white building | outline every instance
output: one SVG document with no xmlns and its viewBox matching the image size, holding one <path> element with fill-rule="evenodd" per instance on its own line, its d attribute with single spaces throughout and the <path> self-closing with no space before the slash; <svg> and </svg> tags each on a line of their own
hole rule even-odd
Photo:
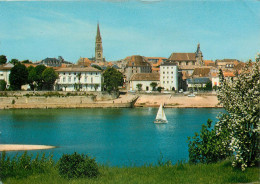
<svg viewBox="0 0 260 184">
<path fill-rule="evenodd" d="M 160 75 L 157 73 L 135 73 L 137 74 L 133 74 L 130 80 L 130 90 L 138 91 L 138 89 L 137 85 L 140 84 L 141 84 L 141 90 L 144 91 L 152 91 L 153 89 L 151 85 L 153 82 L 157 83 L 157 87 L 159 86 L 160 80 Z"/>
<path fill-rule="evenodd" d="M 14 65 L 10 63 L 5 64 L 1 65 L 0 66 L 0 80 L 4 80 L 7 84 L 6 88 L 7 86 L 7 89 L 10 85 L 9 77 L 11 69 L 12 69 Z"/>
<path fill-rule="evenodd" d="M 56 80 L 56 84 L 55 86 L 56 90 L 71 91 L 78 91 L 76 90 L 85 91 L 101 91 L 102 75 L 101 71 L 95 68 L 91 67 L 85 67 L 77 68 L 71 67 L 67 67 L 65 68 L 61 68 L 55 71 L 59 74 L 59 79 Z"/>
<path fill-rule="evenodd" d="M 178 91 L 178 68 L 176 64 L 172 62 L 163 62 L 160 66 L 160 84 L 164 89 L 165 90 L 173 90 L 173 88 Z"/>
</svg>

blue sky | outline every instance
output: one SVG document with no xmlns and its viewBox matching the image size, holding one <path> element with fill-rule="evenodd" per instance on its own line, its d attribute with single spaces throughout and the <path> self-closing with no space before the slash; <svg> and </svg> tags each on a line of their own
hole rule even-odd
<svg viewBox="0 0 260 184">
<path fill-rule="evenodd" d="M 68 61 L 75 62 L 81 57 L 90 57 L 94 56 L 97 22 L 99 22 L 103 44 L 104 56 L 108 61 L 119 60 L 131 55 L 141 55 L 149 57 L 169 57 L 172 52 L 195 52 L 197 44 L 199 41 L 205 59 L 214 59 L 232 58 L 244 61 L 255 58 L 257 52 L 260 52 L 260 1 L 201 1 L 197 0 L 175 1 L 138 0 L 132 1 L 128 0 L 96 1 L 85 0 L 77 1 L 6 1 L 0 0 L 0 55 L 6 55 L 9 59 L 16 58 L 20 60 L 29 59 L 33 61 L 41 60 L 47 57 L 56 57 L 61 56 Z"/>
</svg>

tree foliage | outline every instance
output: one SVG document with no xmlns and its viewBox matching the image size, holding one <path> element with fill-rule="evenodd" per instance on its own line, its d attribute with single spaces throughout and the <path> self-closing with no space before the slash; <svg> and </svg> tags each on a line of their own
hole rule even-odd
<svg viewBox="0 0 260 184">
<path fill-rule="evenodd" d="M 110 67 L 106 69 L 103 74 L 104 80 L 104 86 L 105 90 L 109 92 L 109 93 L 113 91 L 118 91 L 118 87 L 123 85 L 123 74 L 115 69 Z"/>
<path fill-rule="evenodd" d="M 150 85 L 151 86 L 153 91 L 155 91 L 158 84 L 155 82 L 151 82 Z"/>
<path fill-rule="evenodd" d="M 137 90 L 140 91 L 142 90 L 142 84 L 139 83 L 135 86 L 139 89 Z"/>
<path fill-rule="evenodd" d="M 256 162 L 259 157 L 259 129 L 260 97 L 260 63 L 258 60 L 256 63 L 248 64 L 245 67 L 242 73 L 236 79 L 230 78 L 222 78 L 221 84 L 220 88 L 218 92 L 218 98 L 220 102 L 228 113 L 226 114 L 222 114 L 220 121 L 216 125 L 218 133 L 224 129 L 230 132 L 228 136 L 230 140 L 229 149 L 233 152 L 233 156 L 234 160 L 233 165 L 241 166 L 242 170 L 249 166 L 253 166 Z"/>
<path fill-rule="evenodd" d="M 31 90 L 34 90 L 35 87 L 34 84 L 36 77 L 36 71 L 34 67 L 32 66 L 30 66 L 27 68 L 28 72 L 28 77 L 27 81 L 30 86 Z"/>
<path fill-rule="evenodd" d="M 5 55 L 0 55 L 0 65 L 5 64 L 7 61 L 7 59 Z"/>
<path fill-rule="evenodd" d="M 17 63 L 11 70 L 9 77 L 10 85 L 12 86 L 10 86 L 12 90 L 21 90 L 21 86 L 25 84 L 27 84 L 28 75 L 28 71 L 26 67 L 24 67 L 26 66 L 20 63 Z"/>
<path fill-rule="evenodd" d="M 21 62 L 18 61 L 20 60 L 15 59 L 11 59 L 10 63 L 14 65 L 15 65 Z"/>
<path fill-rule="evenodd" d="M 233 166 L 240 166 L 243 171 L 246 167 L 255 165 L 259 156 L 259 130 L 260 94 L 260 71 L 259 73 L 260 65 L 258 61 L 253 64 L 247 64 L 242 73 L 236 78 L 224 78 L 221 70 L 220 73 L 220 80 L 221 84 L 218 90 L 218 99 L 220 103 L 225 109 L 227 113 L 223 113 L 219 116 L 219 120 L 215 125 L 213 129 L 209 130 L 202 126 L 201 135 L 196 134 L 189 142 L 189 157 L 192 162 L 214 162 L 229 157 L 231 154 L 233 161 Z M 209 148 L 211 153 L 210 155 L 206 154 L 205 148 Z M 209 141 L 201 141 L 206 139 Z M 217 149 L 212 148 L 217 146 Z M 212 154 L 214 157 L 212 160 Z M 217 156 L 221 154 L 221 157 Z"/>
<path fill-rule="evenodd" d="M 6 86 L 7 84 L 5 80 L 0 80 L 0 91 L 5 91 L 6 90 Z"/>
<path fill-rule="evenodd" d="M 47 67 L 43 65 L 39 65 L 35 67 L 35 70 L 36 74 L 34 80 L 36 84 L 37 90 L 42 90 L 43 88 L 43 79 L 42 74 L 43 72 L 46 68 Z"/>
<path fill-rule="evenodd" d="M 43 84 L 44 89 L 48 90 L 52 90 L 53 88 L 54 82 L 55 84 L 56 79 L 58 79 L 58 75 L 53 68 L 47 68 L 43 71 L 42 76 Z"/>
</svg>

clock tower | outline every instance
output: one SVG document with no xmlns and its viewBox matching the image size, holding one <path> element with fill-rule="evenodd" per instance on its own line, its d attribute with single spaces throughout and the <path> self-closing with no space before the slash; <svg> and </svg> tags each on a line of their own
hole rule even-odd
<svg viewBox="0 0 260 184">
<path fill-rule="evenodd" d="M 103 53 L 102 40 L 99 27 L 99 23 L 97 26 L 96 44 L 95 45 L 95 61 L 99 63 L 99 62 L 103 62 L 104 61 L 103 57 Z"/>
</svg>

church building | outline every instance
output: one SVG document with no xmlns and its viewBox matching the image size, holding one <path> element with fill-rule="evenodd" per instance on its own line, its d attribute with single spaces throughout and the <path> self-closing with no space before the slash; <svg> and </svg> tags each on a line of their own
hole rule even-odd
<svg viewBox="0 0 260 184">
<path fill-rule="evenodd" d="M 105 60 L 103 56 L 103 53 L 102 40 L 100 32 L 99 23 L 97 26 L 97 27 L 96 43 L 95 44 L 95 60 L 97 63 L 104 62 Z"/>
</svg>

